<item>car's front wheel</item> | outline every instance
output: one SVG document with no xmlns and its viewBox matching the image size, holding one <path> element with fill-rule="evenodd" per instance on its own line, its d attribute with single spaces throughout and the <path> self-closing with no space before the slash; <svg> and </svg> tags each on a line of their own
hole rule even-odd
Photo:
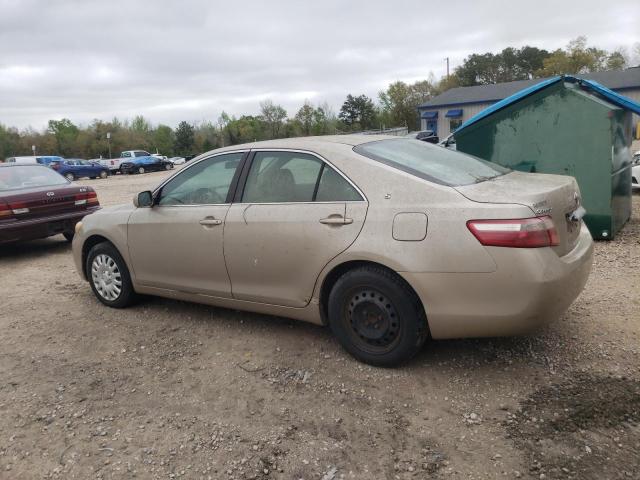
<svg viewBox="0 0 640 480">
<path fill-rule="evenodd" d="M 106 179 L 108 176 L 108 172 L 103 170 L 103 171 L 100 172 L 100 175 L 99 175 L 101 179 Z"/>
<path fill-rule="evenodd" d="M 138 171 L 139 174 L 144 174 L 145 172 L 145 168 L 143 167 L 139 167 L 137 171 Z"/>
<path fill-rule="evenodd" d="M 427 324 L 422 305 L 414 292 L 398 275 L 384 268 L 372 265 L 360 267 L 349 271 L 337 280 L 329 295 L 328 308 L 329 323 L 332 331 L 345 349 L 357 359 L 369 364 L 385 367 L 392 367 L 407 361 L 417 353 L 425 342 L 428 332 Z"/>
<path fill-rule="evenodd" d="M 129 272 L 126 264 L 116 248 L 111 243 L 103 242 L 92 247 L 88 254 L 85 267 L 91 288 L 95 295 L 103 304 L 115 308 L 123 308 L 133 303 L 137 296 L 133 288 Z"/>
<path fill-rule="evenodd" d="M 169 163 L 166 163 L 165 166 L 165 170 L 170 170 L 172 167 L 173 166 Z"/>
</svg>

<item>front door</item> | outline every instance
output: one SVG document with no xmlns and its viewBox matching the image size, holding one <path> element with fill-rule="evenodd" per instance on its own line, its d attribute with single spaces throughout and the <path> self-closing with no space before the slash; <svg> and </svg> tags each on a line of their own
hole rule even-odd
<svg viewBox="0 0 640 480">
<path fill-rule="evenodd" d="M 232 205 L 228 213 L 225 225 L 225 256 L 232 285 L 233 297 L 237 299 L 293 307 L 303 307 L 309 303 L 318 276 L 328 262 L 351 245 L 357 237 L 363 225 L 367 208 L 366 201 L 354 186 L 328 164 L 312 154 L 282 151 L 258 151 L 252 160 L 240 202 Z"/>
<path fill-rule="evenodd" d="M 129 252 L 137 281 L 146 286 L 221 297 L 231 297 L 231 287 L 225 264 L 223 249 L 223 239 L 224 221 L 229 209 L 229 191 L 244 153 L 229 153 L 208 158 L 184 169 L 163 186 L 155 195 L 153 207 L 136 209 L 129 219 L 128 234 Z"/>
<path fill-rule="evenodd" d="M 427 120 L 426 130 L 428 130 L 433 131 L 434 135 L 437 135 L 437 120 L 435 119 L 433 120 Z"/>
</svg>

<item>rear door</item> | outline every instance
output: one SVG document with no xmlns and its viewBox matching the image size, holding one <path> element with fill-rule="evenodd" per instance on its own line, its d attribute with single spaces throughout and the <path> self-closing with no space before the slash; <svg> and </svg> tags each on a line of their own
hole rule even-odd
<svg viewBox="0 0 640 480">
<path fill-rule="evenodd" d="M 232 296 L 237 299 L 294 307 L 303 307 L 309 303 L 317 277 L 329 261 L 349 247 L 356 239 L 363 225 L 368 203 L 355 186 L 324 160 L 312 153 L 280 150 L 261 150 L 255 152 L 243 176 L 237 197 L 238 202 L 232 205 L 227 215 L 224 236 L 225 257 L 232 285 Z"/>
</svg>

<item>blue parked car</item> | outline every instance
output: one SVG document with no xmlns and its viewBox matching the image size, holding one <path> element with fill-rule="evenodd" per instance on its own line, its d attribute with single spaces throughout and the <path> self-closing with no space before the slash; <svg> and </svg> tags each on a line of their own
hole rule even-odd
<svg viewBox="0 0 640 480">
<path fill-rule="evenodd" d="M 92 179 L 99 178 L 107 178 L 110 169 L 97 163 L 81 159 L 64 159 L 62 160 L 52 161 L 49 166 L 62 175 L 70 181 L 72 181 L 78 178 L 85 178 L 87 177 Z"/>
<path fill-rule="evenodd" d="M 120 169 L 121 173 L 125 174 L 138 173 L 142 174 L 150 171 L 169 170 L 175 167 L 172 162 L 152 156 L 142 156 L 128 159 L 120 164 Z"/>
</svg>

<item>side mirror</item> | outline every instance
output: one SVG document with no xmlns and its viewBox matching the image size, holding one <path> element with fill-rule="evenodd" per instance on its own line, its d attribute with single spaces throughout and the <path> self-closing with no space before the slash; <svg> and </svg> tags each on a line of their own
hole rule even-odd
<svg viewBox="0 0 640 480">
<path fill-rule="evenodd" d="M 147 207 L 151 207 L 153 203 L 153 197 L 151 191 L 143 191 L 138 194 L 134 198 L 133 203 L 136 208 Z"/>
</svg>

